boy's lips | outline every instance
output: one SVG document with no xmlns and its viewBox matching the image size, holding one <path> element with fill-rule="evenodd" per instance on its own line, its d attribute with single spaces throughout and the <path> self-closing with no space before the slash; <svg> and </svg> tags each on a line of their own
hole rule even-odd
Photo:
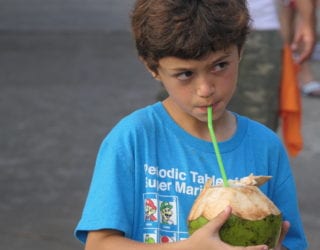
<svg viewBox="0 0 320 250">
<path fill-rule="evenodd" d="M 200 110 L 202 111 L 200 112 L 207 112 L 208 107 L 212 107 L 214 111 L 215 107 L 217 107 L 218 103 L 217 101 L 216 103 L 210 104 L 201 105 L 195 106 Z"/>
<path fill-rule="evenodd" d="M 198 105 L 198 107 L 203 108 L 205 108 L 212 107 L 213 109 L 218 105 L 219 101 L 216 102 L 207 104 L 202 104 Z"/>
</svg>

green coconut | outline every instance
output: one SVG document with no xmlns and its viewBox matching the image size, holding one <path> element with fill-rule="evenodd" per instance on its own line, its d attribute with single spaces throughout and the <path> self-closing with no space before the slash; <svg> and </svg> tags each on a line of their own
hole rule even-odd
<svg viewBox="0 0 320 250">
<path fill-rule="evenodd" d="M 188 218 L 189 233 L 191 234 L 204 225 L 210 220 L 214 218 L 228 206 L 232 206 L 232 214 L 221 228 L 219 232 L 221 240 L 233 246 L 248 246 L 264 244 L 270 248 L 274 248 L 278 242 L 281 230 L 282 220 L 281 213 L 274 203 L 263 194 L 257 186 L 261 185 L 272 177 L 266 176 L 255 176 L 251 175 L 236 182 L 231 182 L 229 187 L 217 186 L 212 186 L 212 180 L 209 180 L 200 194 L 194 203 Z"/>
</svg>

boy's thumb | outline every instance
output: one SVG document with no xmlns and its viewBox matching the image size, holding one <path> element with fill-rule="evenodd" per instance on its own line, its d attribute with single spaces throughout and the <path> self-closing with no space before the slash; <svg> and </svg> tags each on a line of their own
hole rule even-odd
<svg viewBox="0 0 320 250">
<path fill-rule="evenodd" d="M 227 220 L 231 214 L 232 209 L 230 208 L 232 207 L 228 206 L 213 219 L 208 223 L 207 224 L 208 229 L 211 228 L 211 231 L 215 231 L 218 232 L 223 225 Z"/>
</svg>

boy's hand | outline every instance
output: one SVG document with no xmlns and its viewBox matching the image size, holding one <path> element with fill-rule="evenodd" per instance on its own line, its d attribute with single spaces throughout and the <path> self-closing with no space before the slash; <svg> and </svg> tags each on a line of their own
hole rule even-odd
<svg viewBox="0 0 320 250">
<path fill-rule="evenodd" d="M 215 250 L 219 249 L 230 250 L 266 250 L 269 248 L 264 245 L 257 246 L 243 247 L 235 247 L 230 245 L 226 243 L 221 240 L 219 235 L 219 231 L 223 224 L 224 224 L 231 214 L 231 207 L 227 207 L 224 211 L 220 213 L 217 217 L 212 220 L 192 234 L 192 235 L 186 242 L 188 246 L 187 249 L 208 250 Z"/>
<path fill-rule="evenodd" d="M 286 248 L 282 246 L 282 243 L 289 229 L 290 225 L 291 224 L 287 221 L 284 221 L 282 225 L 282 228 L 278 244 L 276 248 L 273 250 L 282 250 L 286 249 Z"/>
</svg>

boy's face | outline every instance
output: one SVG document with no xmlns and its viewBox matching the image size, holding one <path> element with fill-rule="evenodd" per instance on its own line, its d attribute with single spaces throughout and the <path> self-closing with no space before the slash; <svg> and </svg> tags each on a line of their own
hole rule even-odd
<svg viewBox="0 0 320 250">
<path fill-rule="evenodd" d="M 174 114 L 183 119 L 191 119 L 203 122 L 207 122 L 207 107 L 212 105 L 215 120 L 221 118 L 225 113 L 226 107 L 234 93 L 236 87 L 238 72 L 238 67 L 240 59 L 238 46 L 232 46 L 227 49 L 215 52 L 211 52 L 208 56 L 200 60 L 189 60 L 172 57 L 166 57 L 159 60 L 158 75 L 155 77 L 162 82 L 169 95 L 166 102 L 174 112 Z"/>
</svg>

